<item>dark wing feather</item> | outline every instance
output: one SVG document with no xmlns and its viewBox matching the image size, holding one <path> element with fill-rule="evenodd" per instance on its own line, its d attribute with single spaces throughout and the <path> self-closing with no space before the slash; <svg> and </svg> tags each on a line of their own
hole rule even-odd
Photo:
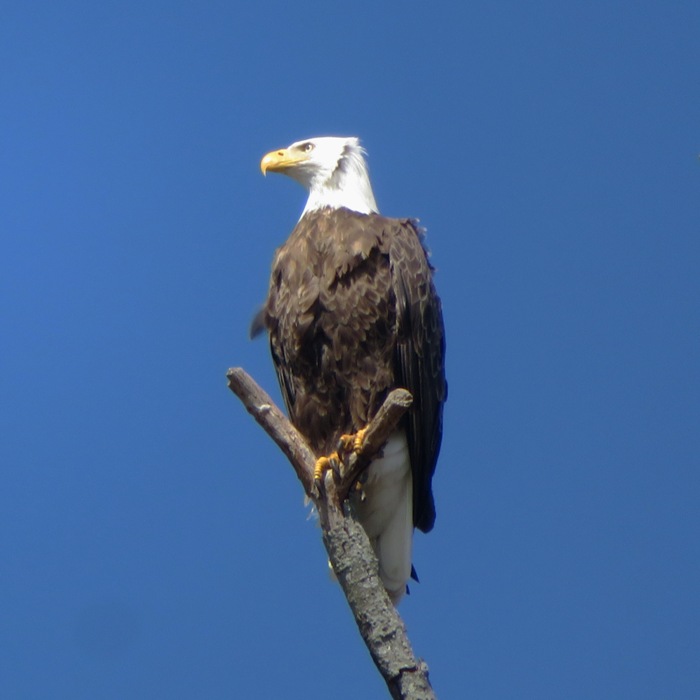
<svg viewBox="0 0 700 700">
<path fill-rule="evenodd" d="M 288 415 L 293 418 L 294 414 L 295 395 L 294 384 L 294 379 L 292 369 L 292 365 L 285 358 L 278 355 L 275 349 L 275 345 L 270 338 L 270 345 L 271 353 L 281 392 Z"/>
<path fill-rule="evenodd" d="M 396 383 L 412 392 L 413 402 L 407 418 L 407 436 L 413 476 L 413 510 L 414 526 L 425 532 L 431 531 L 435 520 L 435 509 L 432 491 L 432 480 L 441 443 L 443 404 L 447 397 L 447 387 L 444 368 L 445 344 L 441 304 L 432 282 L 432 270 L 417 227 L 412 221 L 399 221 L 392 233 L 390 244 L 393 286 L 396 300 L 398 331 L 396 350 Z"/>
<path fill-rule="evenodd" d="M 283 247 L 276 251 L 273 262 L 273 272 L 267 301 L 261 312 L 261 323 L 269 332 L 270 349 L 282 396 L 290 419 L 294 422 L 296 397 L 294 370 L 294 365 L 287 356 L 288 348 L 284 342 L 280 342 L 280 325 L 285 323 L 284 319 L 292 303 L 292 297 L 289 287 L 282 283 L 282 276 L 278 270 L 284 269 L 288 254 Z"/>
</svg>

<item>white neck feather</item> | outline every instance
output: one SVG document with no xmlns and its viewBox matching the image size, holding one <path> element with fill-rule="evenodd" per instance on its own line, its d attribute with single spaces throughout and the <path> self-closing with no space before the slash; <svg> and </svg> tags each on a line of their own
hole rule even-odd
<svg viewBox="0 0 700 700">
<path fill-rule="evenodd" d="M 324 208 L 346 208 L 363 214 L 378 213 L 376 204 L 371 189 L 367 192 L 360 189 L 344 190 L 323 187 L 311 191 L 301 216 L 307 213 Z"/>
<path fill-rule="evenodd" d="M 363 151 L 357 144 L 352 146 L 346 146 L 331 172 L 324 170 L 320 170 L 314 174 L 310 182 L 306 183 L 309 189 L 309 196 L 302 214 L 325 208 L 339 208 L 344 207 L 354 211 L 366 214 L 379 212 L 377 206 L 370 182 L 367 165 L 363 156 Z"/>
</svg>

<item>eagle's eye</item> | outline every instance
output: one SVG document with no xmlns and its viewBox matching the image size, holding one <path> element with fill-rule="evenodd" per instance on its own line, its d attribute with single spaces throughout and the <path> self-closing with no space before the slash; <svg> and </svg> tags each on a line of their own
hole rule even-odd
<svg viewBox="0 0 700 700">
<path fill-rule="evenodd" d="M 314 149 L 314 144 L 310 142 L 307 142 L 300 145 L 300 149 L 304 152 L 308 153 Z"/>
</svg>

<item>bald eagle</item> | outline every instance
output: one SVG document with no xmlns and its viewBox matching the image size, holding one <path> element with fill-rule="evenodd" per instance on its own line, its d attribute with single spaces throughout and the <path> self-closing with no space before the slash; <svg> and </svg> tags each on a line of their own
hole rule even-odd
<svg viewBox="0 0 700 700">
<path fill-rule="evenodd" d="M 301 217 L 286 243 L 275 252 L 267 300 L 251 329 L 253 336 L 265 328 L 269 333 L 272 356 L 289 417 L 317 455 L 328 455 L 336 449 L 341 436 L 359 432 L 372 418 L 392 388 L 408 388 L 414 400 L 402 423 L 366 472 L 360 491 L 352 496 L 357 516 L 367 533 L 378 558 L 380 578 L 395 604 L 403 595 L 412 572 L 411 552 L 414 527 L 428 533 L 435 522 L 432 480 L 441 443 L 443 407 L 447 394 L 444 366 L 445 343 L 440 299 L 436 293 L 421 230 L 414 220 L 386 218 L 378 213 L 363 149 L 357 138 L 323 137 L 299 141 L 262 157 L 261 172 L 284 173 L 300 183 L 310 192 Z"/>
</svg>

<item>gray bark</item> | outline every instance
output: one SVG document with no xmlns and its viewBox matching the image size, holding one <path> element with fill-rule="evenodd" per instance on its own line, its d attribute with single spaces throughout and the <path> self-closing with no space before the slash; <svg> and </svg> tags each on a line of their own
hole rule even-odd
<svg viewBox="0 0 700 700">
<path fill-rule="evenodd" d="M 429 681 L 427 665 L 414 654 L 402 620 L 379 579 L 377 560 L 364 530 L 354 518 L 346 501 L 348 491 L 386 441 L 411 403 L 411 393 L 401 388 L 390 393 L 379 412 L 369 425 L 360 454 L 350 453 L 342 462 L 337 472 L 329 471 L 322 484 L 314 482 L 314 466 L 317 458 L 299 433 L 263 389 L 241 368 L 231 368 L 227 374 L 230 389 L 236 394 L 248 411 L 282 450 L 292 465 L 307 495 L 313 502 L 319 514 L 324 543 L 331 564 L 349 604 L 361 635 L 377 668 L 385 681 L 391 696 L 397 700 L 434 700 L 435 696 Z"/>
</svg>

